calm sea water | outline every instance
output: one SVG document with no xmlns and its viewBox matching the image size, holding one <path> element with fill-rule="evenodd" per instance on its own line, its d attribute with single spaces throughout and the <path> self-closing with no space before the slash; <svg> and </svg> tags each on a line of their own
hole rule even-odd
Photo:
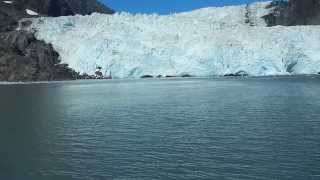
<svg viewBox="0 0 320 180">
<path fill-rule="evenodd" d="M 45 84 L 30 84 L 0 85 L 0 180 L 8 180 L 85 179 L 197 179 L 291 179 L 320 179 L 320 78 L 314 77 L 280 77 L 282 78 L 212 79 L 139 80 L 89 81 L 65 82 Z"/>
</svg>

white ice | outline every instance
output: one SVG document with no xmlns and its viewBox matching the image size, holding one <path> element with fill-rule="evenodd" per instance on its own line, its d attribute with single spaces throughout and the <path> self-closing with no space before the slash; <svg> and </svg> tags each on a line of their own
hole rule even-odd
<svg viewBox="0 0 320 180">
<path fill-rule="evenodd" d="M 53 18 L 45 17 L 33 19 L 33 23 L 29 30 L 36 30 L 36 37 L 52 44 L 59 53 L 63 63 L 67 63 L 78 72 L 93 74 L 97 66 L 101 66 L 106 76 L 111 72 L 114 77 L 123 78 L 135 78 L 145 75 L 178 75 L 187 74 L 198 76 L 222 75 L 244 71 L 253 76 L 300 74 L 314 74 L 320 71 L 320 26 L 307 26 L 285 27 L 281 26 L 267 27 L 261 16 L 268 13 L 266 6 L 269 2 L 250 4 L 250 6 L 234 6 L 218 8 L 214 7 L 206 8 L 184 13 L 163 16 L 151 15 L 120 13 L 113 15 L 94 14 L 89 16 L 74 16 Z"/>
</svg>

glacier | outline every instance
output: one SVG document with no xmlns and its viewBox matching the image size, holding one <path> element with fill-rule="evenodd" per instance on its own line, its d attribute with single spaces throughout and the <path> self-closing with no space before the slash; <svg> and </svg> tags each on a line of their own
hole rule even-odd
<svg viewBox="0 0 320 180">
<path fill-rule="evenodd" d="M 156 15 L 118 13 L 111 15 L 107 15 L 95 13 L 87 16 L 44 17 L 31 19 L 32 23 L 26 30 L 35 32 L 38 39 L 51 43 L 60 54 L 62 62 L 68 64 L 72 68 L 81 73 L 94 74 L 97 67 L 101 67 L 105 75 L 111 74 L 116 78 L 138 78 L 144 75 L 180 76 L 186 74 L 194 76 L 210 76 L 232 74 L 243 72 L 253 76 L 312 74 L 320 73 L 320 26 L 300 26 L 286 27 L 282 26 L 266 27 L 265 21 L 261 17 L 271 11 L 265 7 L 271 2 L 260 2 L 247 5 L 220 7 L 211 7 L 183 13 L 164 15 Z"/>
</svg>

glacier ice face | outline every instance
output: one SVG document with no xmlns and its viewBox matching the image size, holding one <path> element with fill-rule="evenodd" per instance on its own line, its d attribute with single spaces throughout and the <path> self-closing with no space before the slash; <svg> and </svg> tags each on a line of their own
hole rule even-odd
<svg viewBox="0 0 320 180">
<path fill-rule="evenodd" d="M 207 8 L 185 13 L 175 14 L 165 16 L 121 13 L 113 15 L 93 14 L 89 16 L 76 16 L 52 18 L 46 17 L 32 19 L 33 23 L 28 30 L 35 30 L 38 38 L 53 44 L 54 48 L 60 53 L 63 63 L 67 63 L 78 72 L 94 74 L 97 66 L 102 67 L 105 74 L 112 72 L 113 77 L 124 78 L 135 78 L 145 75 L 175 75 L 188 74 L 196 76 L 224 75 L 243 71 L 255 76 L 297 74 L 313 74 L 320 71 L 320 26 L 274 27 L 266 27 L 264 20 L 260 17 L 268 13 L 265 7 L 268 3 L 255 3 L 248 6 L 234 6 L 219 8 Z"/>
</svg>

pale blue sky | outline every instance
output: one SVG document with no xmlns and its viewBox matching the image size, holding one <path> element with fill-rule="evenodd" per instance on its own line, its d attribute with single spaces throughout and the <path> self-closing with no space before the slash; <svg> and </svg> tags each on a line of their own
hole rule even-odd
<svg viewBox="0 0 320 180">
<path fill-rule="evenodd" d="M 112 8 L 117 11 L 124 11 L 134 13 L 147 13 L 168 14 L 178 12 L 188 11 L 200 8 L 211 6 L 218 6 L 235 5 L 255 2 L 256 0 L 100 0 L 108 6 Z"/>
</svg>

